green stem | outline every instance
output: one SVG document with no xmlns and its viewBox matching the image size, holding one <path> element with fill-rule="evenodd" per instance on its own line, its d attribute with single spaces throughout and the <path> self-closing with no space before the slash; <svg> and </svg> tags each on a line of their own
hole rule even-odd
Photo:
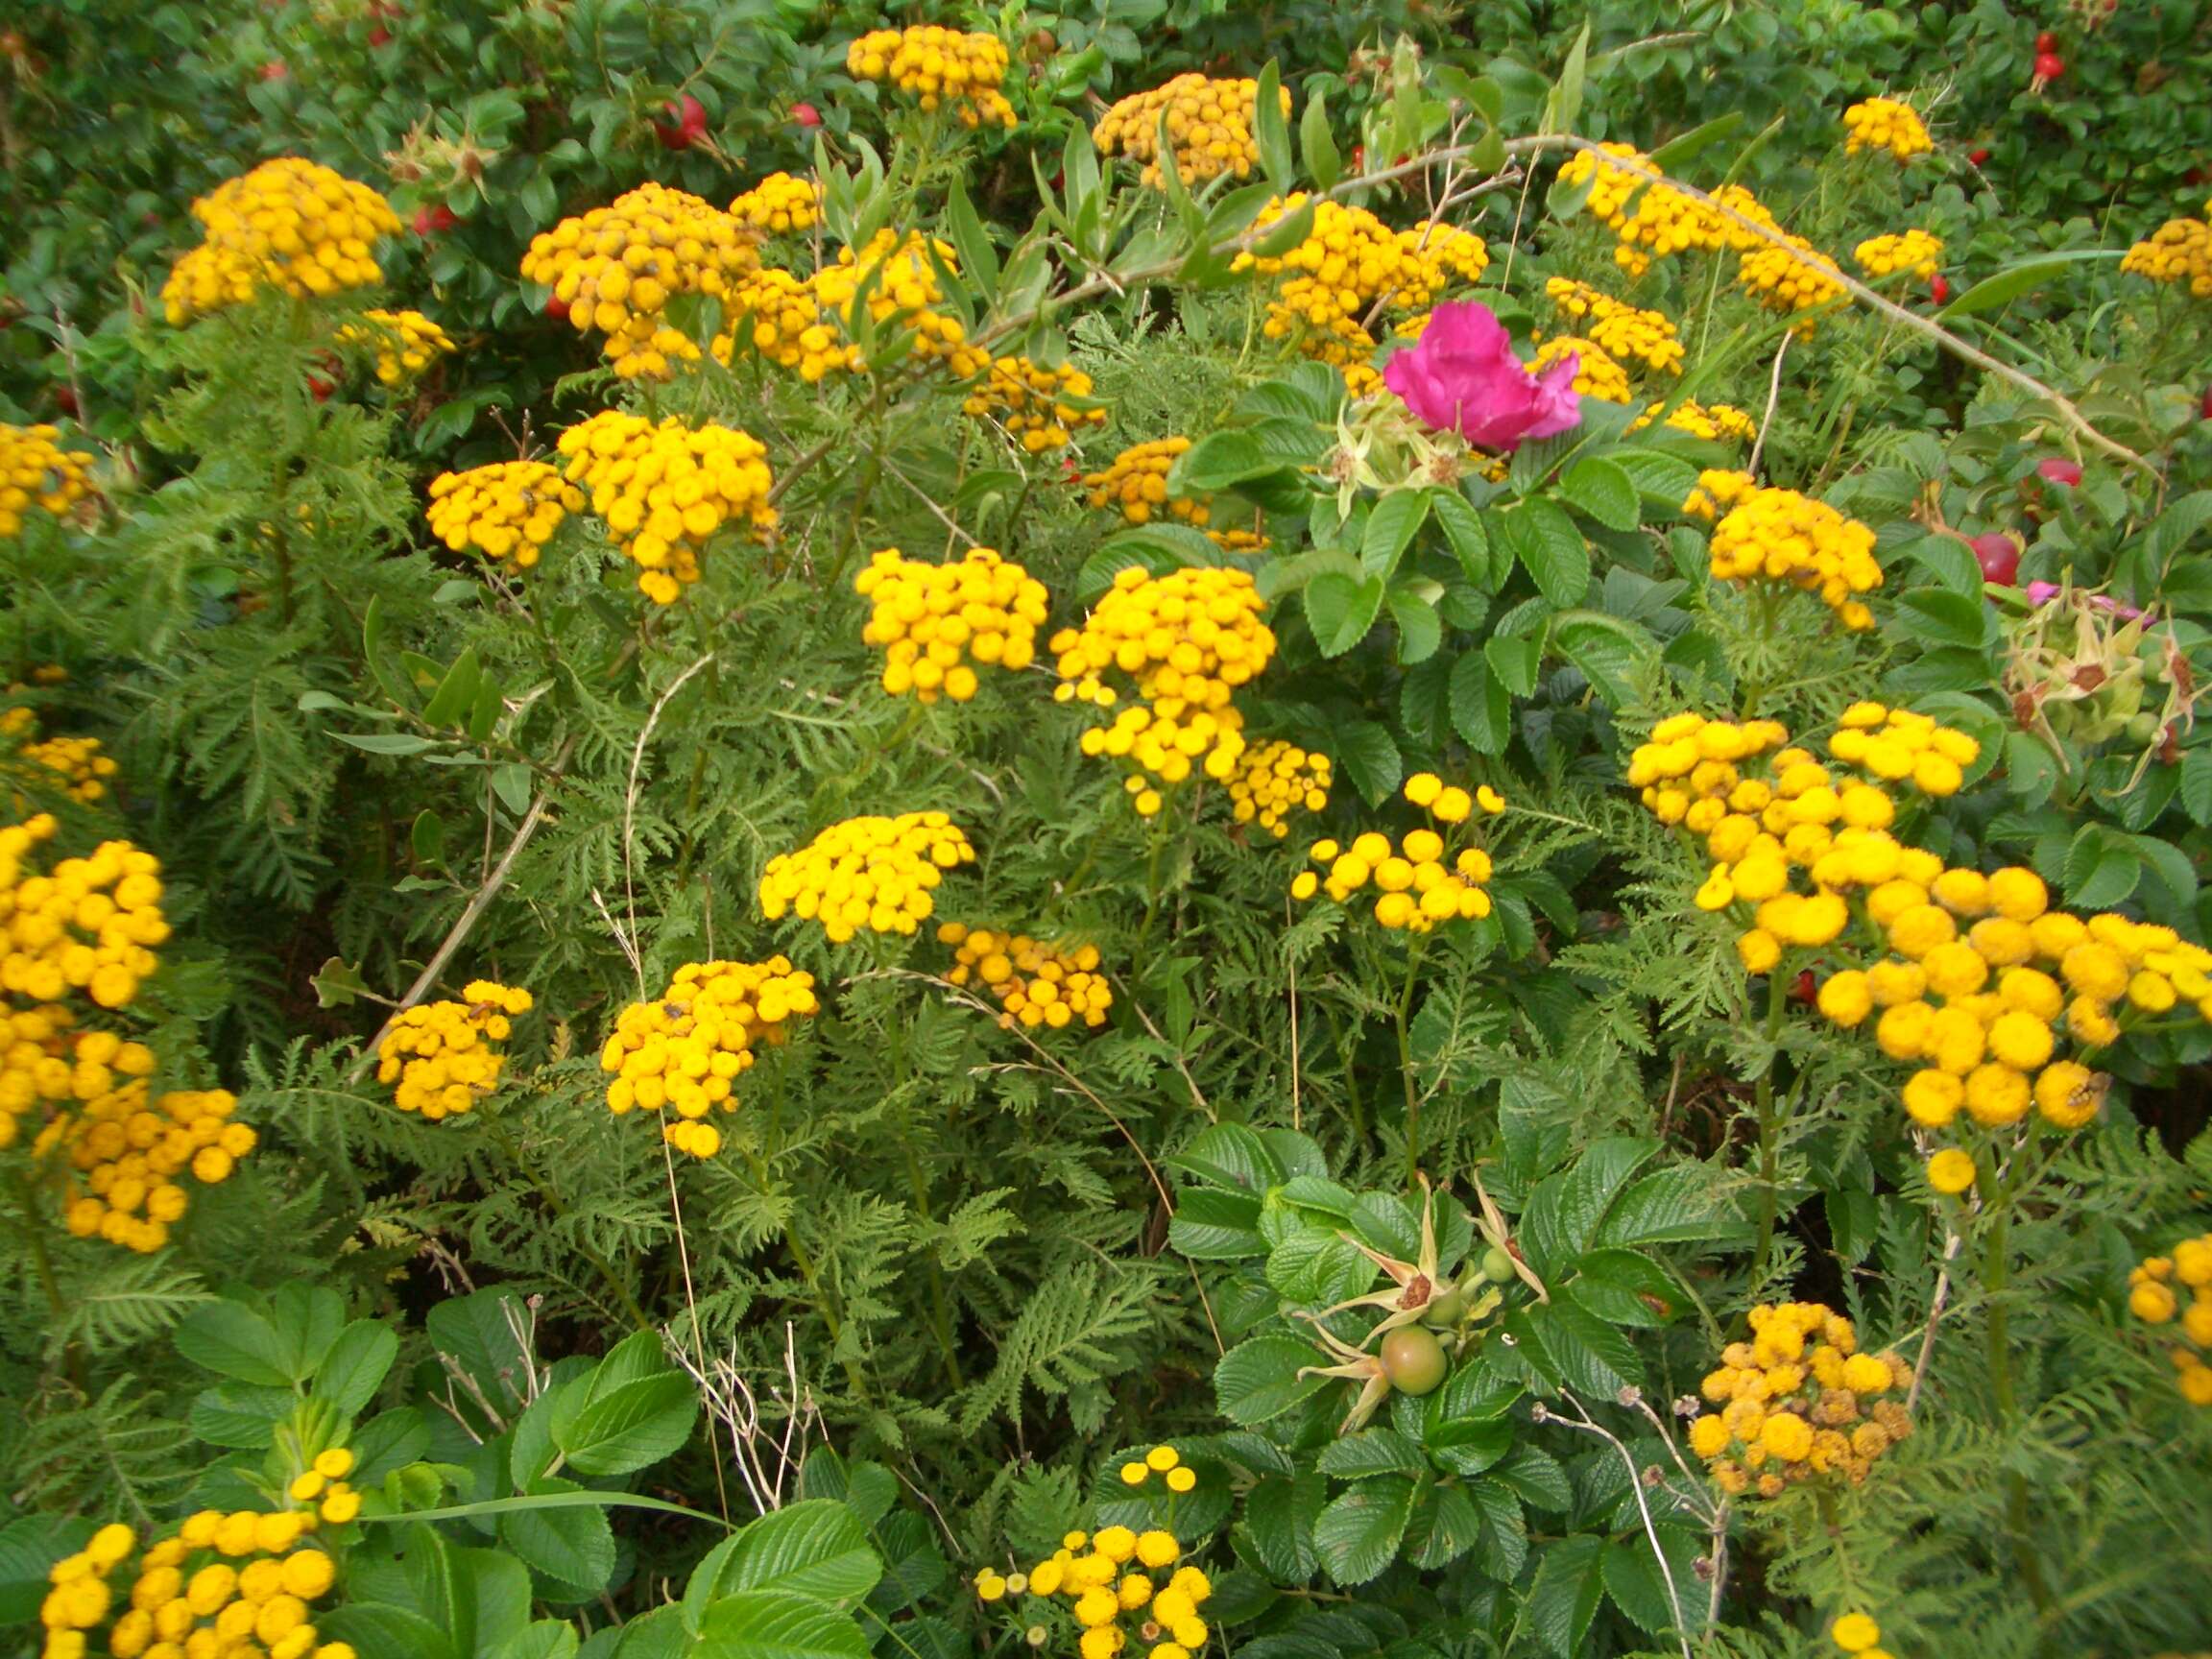
<svg viewBox="0 0 2212 1659">
<path fill-rule="evenodd" d="M 2008 1191 L 1994 1208 L 1982 1275 L 1990 1309 L 1986 1335 L 1992 1393 L 2000 1421 L 2009 1425 L 2016 1415 L 2017 1404 L 2009 1358 L 2008 1308 L 2006 1293 L 2008 1277 L 2008 1212 L 2010 1195 Z M 2049 1609 L 2053 1601 L 2030 1535 L 2030 1503 L 2025 1476 L 2016 1470 L 2008 1474 L 2008 1515 L 2014 1555 L 2023 1580 L 2039 1612 Z"/>
<path fill-rule="evenodd" d="M 842 1326 L 834 1306 L 834 1299 L 819 1283 L 813 1259 L 799 1238 L 795 1229 L 786 1221 L 782 1228 L 782 1237 L 796 1265 L 830 1334 L 833 1350 L 841 1343 Z M 850 1355 L 840 1361 L 855 1399 L 866 1401 L 870 1393 L 856 1360 Z M 748 1154 L 758 1190 L 764 1198 L 770 1193 L 769 1171 L 757 1152 Z"/>
<path fill-rule="evenodd" d="M 1786 1007 L 1788 978 L 1778 968 L 1769 974 L 1769 996 L 1765 1030 L 1769 1051 L 1755 1091 L 1761 1191 L 1761 1208 L 1753 1272 L 1754 1285 L 1763 1282 L 1767 1267 L 1778 1216 L 1778 1176 L 1777 1118 L 1774 1109 L 1774 1074 L 1779 1063 L 1779 1037 Z"/>
<path fill-rule="evenodd" d="M 1406 1142 L 1407 1181 L 1409 1187 L 1417 1176 L 1420 1154 L 1420 1102 L 1409 1045 L 1408 1015 L 1426 941 L 1417 939 L 1410 949 L 1406 977 L 1394 1012 L 1394 1027 L 1407 1108 Z"/>
</svg>

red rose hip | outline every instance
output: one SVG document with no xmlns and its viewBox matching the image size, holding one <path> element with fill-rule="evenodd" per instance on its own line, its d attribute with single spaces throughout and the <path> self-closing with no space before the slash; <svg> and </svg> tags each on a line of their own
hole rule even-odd
<svg viewBox="0 0 2212 1659">
<path fill-rule="evenodd" d="M 2080 482 L 2083 474 L 2080 465 L 2067 458 L 2050 457 L 2039 462 L 2036 469 L 2038 475 L 2046 481 L 2069 488 L 2077 487 Z"/>
<path fill-rule="evenodd" d="M 1969 544 L 1984 581 L 1999 586 L 2016 586 L 2019 563 L 2024 544 L 2019 535 L 2008 532 L 1991 532 L 1972 538 Z"/>
<path fill-rule="evenodd" d="M 666 149 L 680 152 L 689 148 L 705 133 L 707 119 L 705 108 L 696 98 L 686 93 L 664 107 L 664 113 L 672 119 L 654 123 L 654 130 L 659 142 Z"/>
<path fill-rule="evenodd" d="M 817 108 L 810 103 L 802 101 L 794 104 L 791 109 L 791 118 L 794 124 L 804 129 L 813 129 L 822 126 L 822 117 Z"/>
</svg>

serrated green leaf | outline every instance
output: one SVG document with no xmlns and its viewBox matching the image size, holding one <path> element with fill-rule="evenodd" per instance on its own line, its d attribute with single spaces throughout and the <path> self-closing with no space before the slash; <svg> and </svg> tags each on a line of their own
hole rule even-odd
<svg viewBox="0 0 2212 1659">
<path fill-rule="evenodd" d="M 1401 1476 L 1386 1476 L 1358 1482 L 1326 1505 L 1314 1524 L 1314 1546 L 1320 1563 L 1339 1585 L 1350 1586 L 1365 1583 L 1380 1575 L 1395 1558 L 1412 1511 L 1416 1486 L 1411 1479 Z"/>
</svg>

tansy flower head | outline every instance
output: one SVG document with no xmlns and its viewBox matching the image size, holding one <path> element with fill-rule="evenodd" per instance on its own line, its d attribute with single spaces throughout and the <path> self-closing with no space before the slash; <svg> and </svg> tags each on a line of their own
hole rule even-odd
<svg viewBox="0 0 2212 1659">
<path fill-rule="evenodd" d="M 58 519 L 67 516 L 92 493 L 89 468 L 93 457 L 82 451 L 62 448 L 57 443 L 59 429 L 51 425 L 19 426 L 0 422 L 0 540 L 19 535 L 28 516 L 33 510 Z"/>
<path fill-rule="evenodd" d="M 882 687 L 891 695 L 913 694 L 920 703 L 970 701 L 979 686 L 974 663 L 1020 671 L 1034 660 L 1036 631 L 1046 618 L 1049 600 L 1045 588 L 1021 565 L 985 547 L 974 547 L 956 564 L 936 565 L 907 558 L 895 548 L 880 550 L 855 579 L 854 589 L 871 600 L 871 617 L 862 635 L 864 642 L 885 649 Z"/>
<path fill-rule="evenodd" d="M 1842 116 L 1847 132 L 1846 153 L 1854 155 L 1866 150 L 1887 150 L 1901 163 L 1933 150 L 1932 139 L 1920 116 L 1909 104 L 1877 96 L 1849 106 Z"/>
<path fill-rule="evenodd" d="M 956 947 L 955 961 L 948 976 L 956 986 L 978 982 L 1004 1006 L 1001 1024 L 1058 1029 L 1078 1022 L 1093 1029 L 1103 1025 L 1113 1003 L 1112 989 L 1099 970 L 1100 954 L 1094 945 L 1043 944 L 1031 938 L 948 922 L 938 926 L 938 940 Z"/>
<path fill-rule="evenodd" d="M 505 1061 L 500 1046 L 511 1034 L 511 1019 L 533 1007 L 531 993 L 481 979 L 466 986 L 462 1001 L 441 1000 L 411 1007 L 396 1017 L 378 1047 L 378 1081 L 395 1085 L 395 1103 L 402 1112 L 419 1113 L 429 1121 L 465 1114 L 496 1088 Z"/>
<path fill-rule="evenodd" d="M 864 928 L 880 933 L 913 934 L 935 908 L 934 893 L 946 872 L 975 860 L 966 834 L 942 812 L 927 811 L 890 816 L 863 815 L 830 826 L 800 851 L 777 855 L 766 866 L 758 889 L 763 914 L 773 922 L 789 913 L 820 925 L 831 944 L 849 940 Z"/>
<path fill-rule="evenodd" d="M 491 560 L 507 561 L 517 569 L 534 568 L 544 547 L 569 514 L 584 510 L 585 493 L 566 481 L 557 467 L 541 461 L 512 461 L 439 475 L 430 485 L 427 517 L 430 529 L 452 552 L 473 551 Z"/>
<path fill-rule="evenodd" d="M 761 964 L 728 961 L 686 964 L 677 970 L 661 998 L 626 1007 L 601 1051 L 601 1070 L 613 1075 L 606 1103 L 616 1116 L 637 1109 L 661 1116 L 663 1139 L 678 1150 L 699 1158 L 710 1158 L 720 1149 L 720 1133 L 707 1118 L 734 1110 L 733 1080 L 755 1064 L 759 1049 L 785 1042 L 791 1023 L 819 1010 L 812 974 L 794 969 L 785 957 L 776 956 Z"/>
<path fill-rule="evenodd" d="M 1214 80 L 1193 72 L 1176 77 L 1162 85 L 1119 99 L 1094 126 L 1092 139 L 1102 156 L 1123 154 L 1140 163 L 1142 182 L 1155 187 L 1165 186 L 1158 147 L 1162 119 L 1166 117 L 1174 162 L 1181 180 L 1191 185 L 1225 173 L 1246 179 L 1259 158 L 1254 133 L 1257 84 L 1254 80 Z M 1282 114 L 1287 119 L 1292 104 L 1287 86 L 1278 90 Z"/>
<path fill-rule="evenodd" d="M 589 490 L 591 510 L 602 518 L 623 553 L 639 566 L 638 587 L 655 604 L 672 604 L 685 587 L 702 579 L 701 556 L 707 542 L 727 525 L 739 525 L 760 535 L 773 528 L 778 517 L 768 502 L 772 480 L 762 445 L 746 432 L 712 424 L 691 428 L 672 415 L 657 423 L 622 411 L 606 411 L 563 433 L 559 445 L 569 480 Z"/>
<path fill-rule="evenodd" d="M 246 303 L 263 289 L 302 297 L 321 297 L 379 282 L 382 275 L 371 251 L 379 238 L 399 232 L 399 219 L 384 196 L 313 162 L 290 157 L 267 161 L 192 204 L 191 214 L 204 228 L 203 242 L 180 258 L 161 289 L 167 319 L 174 325 L 227 306 Z"/>
<path fill-rule="evenodd" d="M 1015 110 L 1000 89 L 1009 64 L 1008 48 L 996 35 L 920 25 L 900 30 L 876 30 L 853 41 L 847 52 L 847 71 L 856 79 L 885 84 L 914 97 L 924 113 L 950 112 L 966 128 L 993 125 L 1011 129 L 1018 123 Z"/>
</svg>

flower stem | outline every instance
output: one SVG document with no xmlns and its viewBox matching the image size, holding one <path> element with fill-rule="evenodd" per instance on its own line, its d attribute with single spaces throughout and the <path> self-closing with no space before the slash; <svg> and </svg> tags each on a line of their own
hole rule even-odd
<svg viewBox="0 0 2212 1659">
<path fill-rule="evenodd" d="M 1755 1090 L 1761 1196 L 1761 1209 L 1753 1269 L 1754 1284 L 1762 1282 L 1767 1269 L 1778 1214 L 1778 1174 L 1777 1119 L 1774 1108 L 1774 1074 L 1780 1060 L 1778 1042 L 1786 1006 L 1788 979 L 1778 969 L 1769 974 L 1768 1005 L 1765 1028 L 1769 1050 Z"/>
<path fill-rule="evenodd" d="M 1417 972 L 1425 950 L 1426 940 L 1416 939 L 1409 952 L 1406 977 L 1394 1013 L 1394 1026 L 1407 1107 L 1406 1139 L 1407 1182 L 1411 1186 L 1418 1171 L 1420 1152 L 1420 1100 L 1409 1046 L 1408 1015 L 1416 982 Z"/>
<path fill-rule="evenodd" d="M 1992 1394 L 2000 1421 L 2008 1422 L 2015 1414 L 2017 1404 L 2009 1359 L 2008 1305 L 2005 1295 L 2008 1280 L 2008 1214 L 2009 1192 L 1994 1208 L 1984 1262 L 1983 1281 L 1990 1304 L 1986 1331 Z M 2053 1601 L 2030 1535 L 2030 1502 L 2025 1476 L 2015 1469 L 2008 1475 L 2008 1516 L 2014 1556 L 2024 1582 L 2038 1611 L 2049 1611 Z"/>
</svg>

